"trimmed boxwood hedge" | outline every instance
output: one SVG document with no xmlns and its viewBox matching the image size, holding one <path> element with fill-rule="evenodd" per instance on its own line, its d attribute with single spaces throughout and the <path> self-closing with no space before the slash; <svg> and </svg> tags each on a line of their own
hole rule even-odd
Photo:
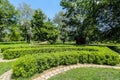
<svg viewBox="0 0 120 80">
<path fill-rule="evenodd" d="M 9 49 L 4 51 L 3 54 L 4 59 L 11 59 L 18 58 L 27 54 L 32 54 L 41 53 L 45 53 L 58 52 L 69 51 L 78 50 L 76 51 L 82 50 L 95 51 L 99 51 L 93 47 L 88 47 L 90 46 L 86 47 L 52 47 L 48 48 L 50 47 L 40 48 L 29 48 L 15 49 Z"/>
<path fill-rule="evenodd" d="M 75 47 L 75 45 L 28 45 L 24 44 L 26 45 L 14 45 L 10 46 L 12 45 L 4 46 L 0 47 L 1 48 L 1 52 L 3 52 L 8 49 L 16 49 L 25 48 L 23 49 L 31 48 L 35 48 L 48 47 Z"/>
<path fill-rule="evenodd" d="M 61 65 L 68 65 L 80 63 L 89 63 L 100 64 L 111 65 L 115 65 L 119 63 L 119 55 L 115 53 L 108 52 L 106 53 L 107 52 L 101 53 L 100 51 L 96 52 L 84 51 L 70 51 L 72 52 L 67 51 L 65 52 L 60 52 L 62 53 L 56 52 L 58 53 L 54 53 L 48 54 L 50 53 L 42 54 L 26 55 L 26 56 L 19 58 L 14 64 L 13 71 L 13 75 L 16 77 L 29 77 L 37 73 L 40 73 L 47 69 Z"/>
</svg>

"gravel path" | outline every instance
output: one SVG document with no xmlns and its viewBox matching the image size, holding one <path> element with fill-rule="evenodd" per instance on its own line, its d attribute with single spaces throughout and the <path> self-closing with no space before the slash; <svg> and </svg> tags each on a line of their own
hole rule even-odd
<svg viewBox="0 0 120 80">
<path fill-rule="evenodd" d="M 9 60 L 5 60 L 1 58 L 0 57 L 0 62 L 11 62 L 17 60 L 15 59 Z"/>
<path fill-rule="evenodd" d="M 12 71 L 13 70 L 10 70 L 4 73 L 4 74 L 0 76 L 0 80 L 10 80 L 11 79 Z M 1 58 L 0 57 L 0 62 L 9 62 L 17 60 L 16 59 L 10 60 L 4 60 Z"/>
<path fill-rule="evenodd" d="M 0 76 L 0 80 L 10 80 L 11 79 L 12 71 L 13 70 L 10 70 L 4 73 L 4 74 Z"/>
<path fill-rule="evenodd" d="M 47 80 L 51 77 L 56 75 L 60 73 L 62 73 L 71 69 L 73 69 L 83 67 L 87 67 L 100 68 L 107 68 L 120 69 L 120 67 L 114 66 L 101 65 L 89 64 L 77 64 L 75 65 L 65 66 L 61 66 L 53 68 L 50 69 L 45 71 L 39 75 L 37 75 L 39 76 L 33 79 L 34 80 Z M 4 73 L 4 74 L 0 76 L 0 80 L 12 80 L 10 79 L 12 74 L 12 70 L 10 70 Z"/>
<path fill-rule="evenodd" d="M 76 65 L 64 66 L 53 68 L 43 72 L 43 73 L 39 75 L 40 76 L 32 80 L 46 80 L 53 76 L 58 75 L 56 74 L 62 73 L 71 69 L 73 69 L 83 67 L 89 67 L 102 68 L 109 68 L 120 69 L 120 67 L 112 66 L 101 65 L 87 64 L 78 64 Z"/>
</svg>

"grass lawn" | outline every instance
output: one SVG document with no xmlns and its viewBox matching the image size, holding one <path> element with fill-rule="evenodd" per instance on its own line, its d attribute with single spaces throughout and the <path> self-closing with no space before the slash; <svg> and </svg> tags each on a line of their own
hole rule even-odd
<svg viewBox="0 0 120 80">
<path fill-rule="evenodd" d="M 76 68 L 78 69 L 73 69 L 63 73 L 57 75 L 50 78 L 49 80 L 120 80 L 120 70 L 113 69 L 109 69 L 97 68 Z"/>
<path fill-rule="evenodd" d="M 2 53 L 0 53 L 0 58 L 2 58 Z"/>
<path fill-rule="evenodd" d="M 5 63 L 1 62 L 0 65 L 0 75 L 1 75 L 12 68 L 12 62 L 3 62 Z"/>
</svg>

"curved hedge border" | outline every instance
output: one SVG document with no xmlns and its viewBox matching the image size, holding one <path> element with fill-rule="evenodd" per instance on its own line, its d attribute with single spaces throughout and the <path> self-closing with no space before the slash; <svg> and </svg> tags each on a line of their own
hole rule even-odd
<svg viewBox="0 0 120 80">
<path fill-rule="evenodd" d="M 4 59 L 12 59 L 17 58 L 23 56 L 27 54 L 32 54 L 41 53 L 45 53 L 58 52 L 69 51 L 78 50 L 76 51 L 83 50 L 92 51 L 96 51 L 98 50 L 93 47 L 52 47 L 48 48 L 50 47 L 46 47 L 44 48 L 29 48 L 15 49 L 9 49 L 3 52 L 3 55 Z M 93 49 L 92 50 L 92 48 L 93 48 Z"/>
<path fill-rule="evenodd" d="M 29 77 L 37 73 L 40 73 L 47 69 L 61 65 L 68 65 L 80 63 L 86 63 L 101 64 L 111 65 L 115 65 L 119 63 L 119 56 L 118 54 L 110 53 L 112 52 L 108 53 L 110 52 L 106 53 L 97 52 L 81 51 L 76 51 L 70 52 L 66 51 L 68 52 L 62 52 L 62 54 L 56 53 L 58 54 L 54 53 L 48 54 L 47 53 L 42 55 L 40 54 L 31 55 L 27 55 L 23 57 L 22 57 L 15 62 L 13 69 L 13 75 L 16 77 Z"/>
</svg>

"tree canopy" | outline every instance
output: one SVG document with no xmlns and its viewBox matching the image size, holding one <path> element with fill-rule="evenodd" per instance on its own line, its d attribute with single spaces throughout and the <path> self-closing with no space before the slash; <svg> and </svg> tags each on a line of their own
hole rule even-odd
<svg viewBox="0 0 120 80">
<path fill-rule="evenodd" d="M 109 37 L 110 34 L 111 34 L 114 29 L 113 28 L 113 27 L 118 29 L 119 21 L 120 19 L 118 13 L 119 15 L 119 11 L 120 5 L 119 7 L 120 1 L 118 0 L 114 1 L 110 0 L 100 0 L 102 1 L 96 0 L 62 0 L 61 3 L 61 5 L 66 12 L 65 15 L 66 19 L 63 21 L 70 27 L 71 27 L 75 28 L 75 32 L 74 37 L 75 35 L 76 44 L 84 44 L 88 42 L 86 41 L 93 40 L 92 38 L 96 38 L 95 36 L 98 32 L 98 39 L 100 36 L 101 41 L 104 36 L 104 41 L 106 37 L 105 36 Z M 109 38 L 111 40 L 116 38 L 111 38 L 111 39 Z M 117 33 L 118 35 L 118 30 Z M 115 37 L 116 33 L 114 36 Z M 99 35 L 100 34 L 102 35 Z"/>
<path fill-rule="evenodd" d="M 54 43 L 55 42 L 57 38 L 58 32 L 55 26 L 55 24 L 54 26 L 52 22 L 50 22 L 49 18 L 47 22 L 44 21 L 46 21 L 46 17 L 44 13 L 40 10 L 36 10 L 33 16 L 33 19 L 31 21 L 31 26 L 33 30 L 34 38 L 36 40 L 45 41 L 49 41 L 50 43 Z"/>
<path fill-rule="evenodd" d="M 103 42 L 110 41 L 119 43 L 120 41 L 120 0 L 61 0 L 60 5 L 62 6 L 63 10 L 57 13 L 53 19 L 49 19 L 43 12 L 41 9 L 35 9 L 37 10 L 32 9 L 30 5 L 26 3 L 22 3 L 16 8 L 7 0 L 2 0 L 0 3 L 0 41 L 24 41 L 26 40 L 29 44 L 30 42 L 30 40 L 37 41 L 49 41 L 51 44 L 57 41 L 57 40 L 61 40 L 63 43 L 68 40 L 71 41 L 76 41 L 76 44 L 86 44 L 94 42 Z"/>
<path fill-rule="evenodd" d="M 10 4 L 8 0 L 4 0 L 0 1 L 0 34 L 1 38 L 0 36 L 0 41 L 3 41 L 3 37 L 6 35 L 4 34 L 8 32 L 8 28 L 12 26 L 12 24 L 16 23 L 16 16 L 17 12 L 14 7 L 14 6 Z"/>
</svg>

